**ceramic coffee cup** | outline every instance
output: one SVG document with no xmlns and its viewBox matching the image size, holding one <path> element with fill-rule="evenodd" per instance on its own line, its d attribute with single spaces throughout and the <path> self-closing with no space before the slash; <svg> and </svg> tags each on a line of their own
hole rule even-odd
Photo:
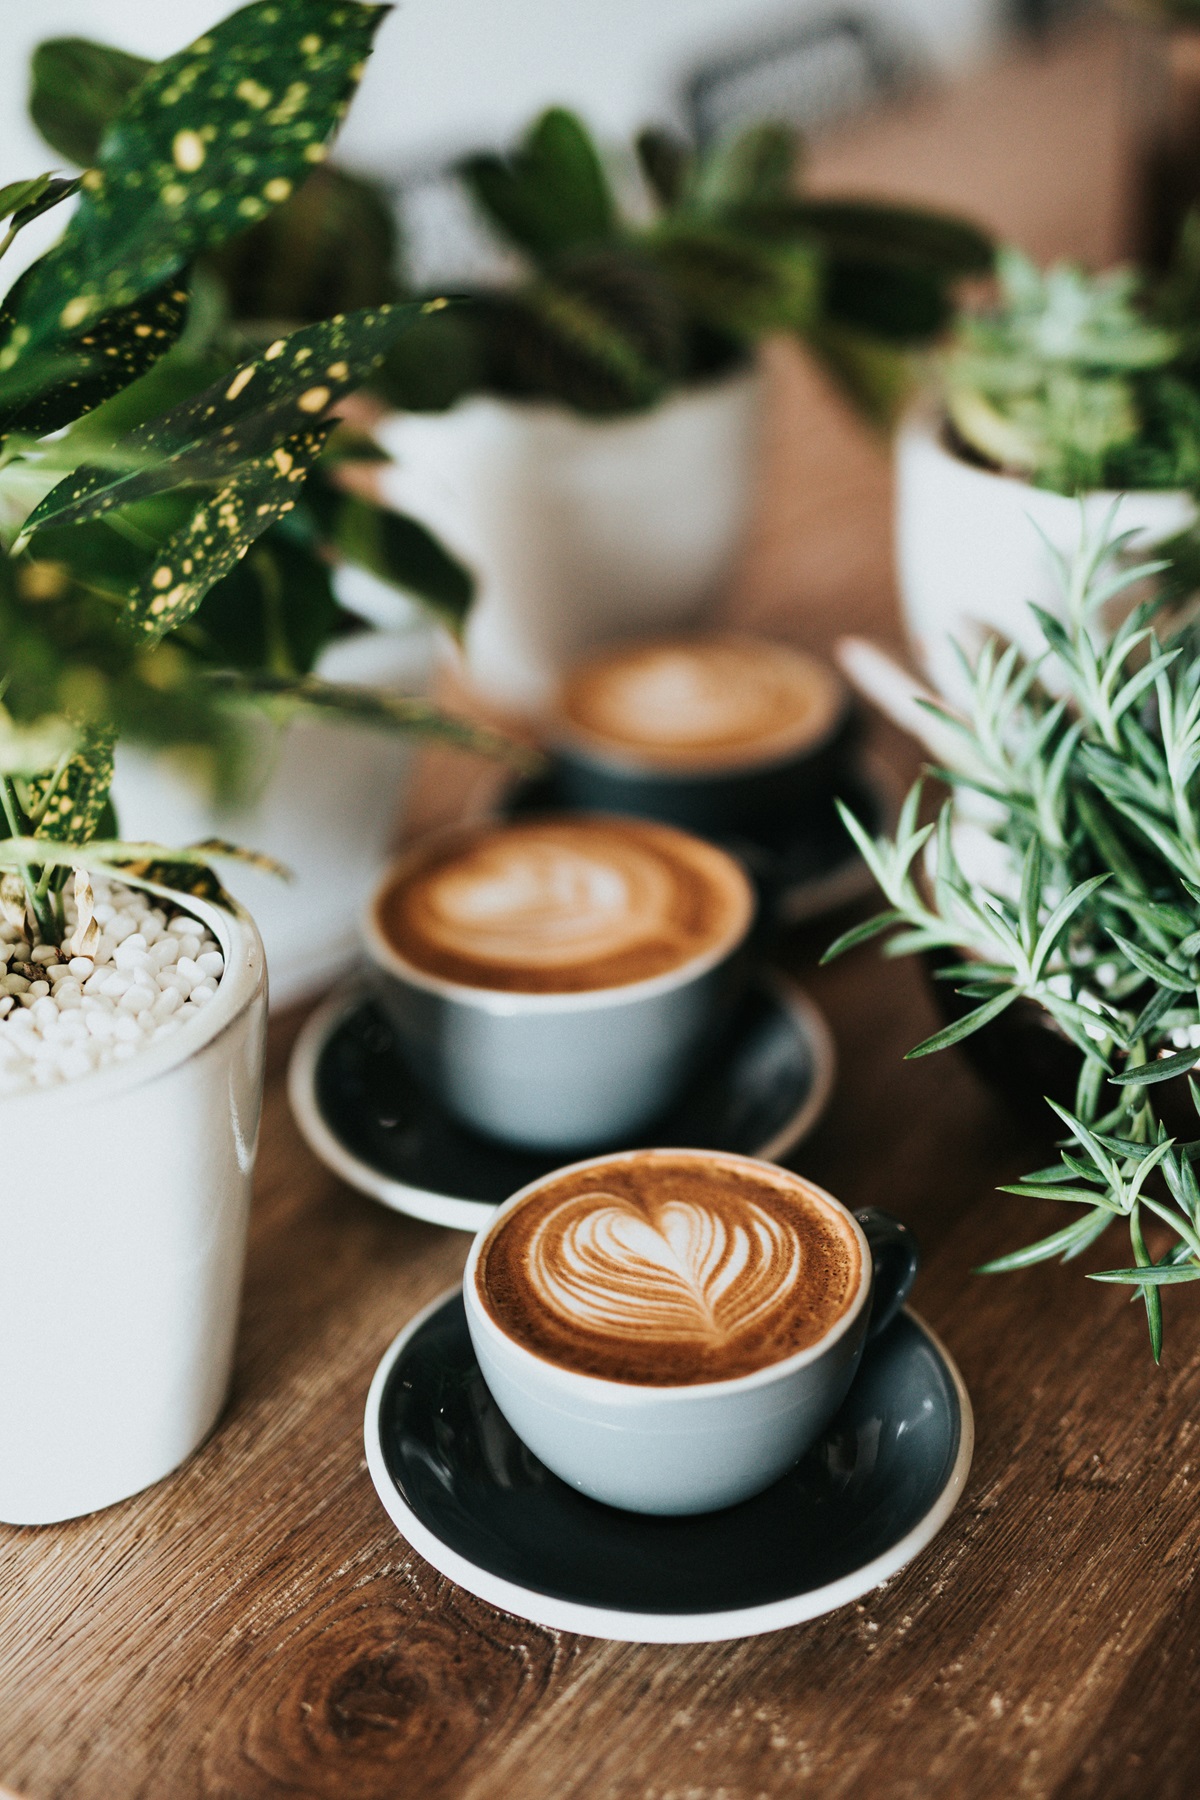
<svg viewBox="0 0 1200 1800">
<path fill-rule="evenodd" d="M 658 819 L 715 838 L 772 836 L 781 828 L 794 830 L 817 805 L 828 805 L 857 741 L 856 719 L 840 677 L 827 664 L 788 646 L 740 635 L 716 633 L 630 641 L 597 650 L 566 673 L 549 730 L 555 790 L 567 805 Z"/>
<path fill-rule="evenodd" d="M 393 867 L 368 906 L 364 933 L 379 996 L 412 1073 L 458 1118 L 485 1134 L 522 1147 L 571 1151 L 622 1141 L 673 1102 L 739 994 L 745 975 L 744 946 L 754 920 L 754 890 L 740 865 L 723 851 L 686 834 L 640 821 L 551 817 L 469 827 L 419 846 Z M 395 923 L 396 896 L 411 896 L 420 885 L 422 912 L 415 932 Z M 449 931 L 456 937 L 455 954 L 430 955 L 429 944 Z"/>
<path fill-rule="evenodd" d="M 747 1498 L 773 1483 L 806 1452 L 835 1414 L 852 1382 L 866 1341 L 889 1325 L 907 1297 L 918 1268 L 915 1241 L 903 1225 L 873 1208 L 853 1214 L 823 1190 L 772 1165 L 725 1153 L 650 1150 L 590 1159 L 532 1183 L 511 1198 L 473 1243 L 464 1274 L 464 1301 L 471 1339 L 485 1382 L 509 1424 L 541 1461 L 562 1479 L 598 1501 L 637 1512 L 678 1516 L 718 1509 Z M 792 1354 L 729 1379 L 682 1382 L 608 1379 L 534 1350 L 501 1323 L 480 1290 L 504 1222 L 565 1177 L 611 1178 L 614 1166 L 636 1160 L 640 1171 L 690 1161 L 794 1188 L 827 1214 L 854 1252 L 852 1279 L 833 1309 L 836 1315 L 815 1340 Z M 627 1340 L 644 1360 L 649 1344 L 649 1308 L 631 1308 Z M 681 1224 L 678 1217 L 666 1235 L 674 1240 L 665 1261 L 678 1289 Z M 702 1236 L 699 1266 L 711 1272 L 716 1258 L 711 1232 Z M 588 1279 L 587 1255 L 573 1273 Z"/>
</svg>

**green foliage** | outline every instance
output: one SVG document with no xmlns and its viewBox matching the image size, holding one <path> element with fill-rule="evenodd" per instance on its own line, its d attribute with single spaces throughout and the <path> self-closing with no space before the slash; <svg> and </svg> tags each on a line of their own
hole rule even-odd
<svg viewBox="0 0 1200 1800">
<path fill-rule="evenodd" d="M 699 155 L 665 131 L 644 131 L 635 144 L 651 217 L 623 215 L 584 125 L 556 108 L 541 117 L 510 157 L 479 154 L 460 165 L 461 177 L 490 227 L 531 266 L 524 281 L 467 295 L 455 322 L 429 327 L 424 338 L 438 356 L 438 379 L 429 381 L 415 341 L 400 347 L 384 369 L 383 390 L 401 406 L 441 406 L 479 388 L 514 396 L 557 400 L 586 413 L 622 413 L 655 404 L 674 386 L 734 368 L 770 332 L 789 332 L 810 345 L 869 416 L 886 423 L 909 386 L 908 352 L 929 342 L 945 325 L 956 283 L 991 266 L 991 243 L 973 226 L 942 215 L 869 202 L 803 200 L 795 186 L 802 144 L 793 129 L 770 120 L 723 139 Z"/>
<path fill-rule="evenodd" d="M 1188 336 L 1195 331 L 1193 295 L 1182 292 L 1190 241 L 1185 237 L 1180 261 L 1159 293 L 1152 293 L 1132 270 L 1116 269 L 1094 276 L 1064 264 L 1042 272 L 1012 248 L 999 256 L 1000 303 L 988 312 L 964 315 L 942 367 L 947 413 L 960 439 L 992 463 L 1062 492 L 1101 488 L 1191 488 L 1200 483 L 1200 373 Z"/>
<path fill-rule="evenodd" d="M 1033 1001 L 1081 1054 L 1074 1111 L 1055 1107 L 1068 1133 L 1060 1162 L 1005 1191 L 1085 1209 L 1079 1221 L 986 1267 L 991 1272 L 1078 1254 L 1116 1221 L 1129 1230 L 1133 1264 L 1097 1278 L 1130 1284 L 1143 1300 L 1155 1356 L 1161 1341 L 1160 1286 L 1200 1278 L 1200 1190 L 1193 1167 L 1200 1145 L 1170 1138 L 1156 1111 L 1158 1087 L 1194 1068 L 1200 1058 L 1200 639 L 1193 628 L 1172 639 L 1160 635 L 1154 602 L 1141 602 L 1110 625 L 1111 603 L 1163 568 L 1159 563 L 1131 565 L 1128 537 L 1111 536 L 1111 520 L 1102 535 L 1084 542 L 1072 566 L 1060 561 L 1062 618 L 1034 609 L 1046 647 L 1036 659 L 990 640 L 969 672 L 972 699 L 965 715 L 934 709 L 959 746 L 943 777 L 956 792 L 933 823 L 920 824 L 920 786 L 909 794 L 894 839 L 873 842 L 855 818 L 844 817 L 888 900 L 888 910 L 837 941 L 829 957 L 889 931 L 888 953 L 955 952 L 943 974 L 974 1006 L 910 1054 L 923 1055 L 964 1039 L 1020 1000 Z M 1152 1260 L 1142 1237 L 1144 1216 L 1170 1228 L 1171 1245 Z"/>
<path fill-rule="evenodd" d="M 368 305 L 254 340 L 231 320 L 218 274 L 224 244 L 282 206 L 321 162 L 385 9 L 343 0 L 255 0 L 164 64 L 151 66 L 75 39 L 43 47 L 35 64 L 34 113 L 56 145 L 91 165 L 78 182 L 40 176 L 0 191 L 0 214 L 16 229 L 78 188 L 80 202 L 60 241 L 21 276 L 0 307 L 0 530 L 10 549 L 0 561 L 0 866 L 6 907 L 31 914 L 30 928 L 52 939 L 62 927 L 61 885 L 70 867 L 118 869 L 124 877 L 220 894 L 203 853 L 119 842 L 109 796 L 116 738 L 127 733 L 153 743 L 186 745 L 232 775 L 248 708 L 312 707 L 389 729 L 428 732 L 495 751 L 500 741 L 420 705 L 410 708 L 315 680 L 310 669 L 343 620 L 330 588 L 321 517 L 341 544 L 365 546 L 387 579 L 410 583 L 460 628 L 469 598 L 470 580 L 413 521 L 375 522 L 328 481 L 316 508 L 300 502 L 304 479 L 335 433 L 331 406 L 366 379 L 390 345 L 427 314 L 420 306 Z M 263 287 L 263 305 L 286 301 L 293 278 L 300 308 L 319 308 L 332 278 L 318 258 L 303 269 L 285 257 L 284 287 Z M 297 231 L 336 204 L 340 183 L 318 169 L 318 187 L 271 244 L 292 256 Z M 362 266 L 352 277 L 373 288 L 379 269 Z"/>
</svg>

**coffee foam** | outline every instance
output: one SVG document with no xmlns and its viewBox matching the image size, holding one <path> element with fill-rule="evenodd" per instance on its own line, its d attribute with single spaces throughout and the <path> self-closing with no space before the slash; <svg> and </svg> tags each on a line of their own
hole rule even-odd
<svg viewBox="0 0 1200 1800">
<path fill-rule="evenodd" d="M 750 923 L 754 903 L 748 881 L 738 864 L 721 850 L 672 827 L 604 816 L 564 815 L 481 827 L 418 854 L 384 891 L 375 912 L 382 934 L 399 956 L 419 971 L 464 985 L 530 993 L 577 992 L 621 986 L 653 978 L 740 941 Z"/>
<path fill-rule="evenodd" d="M 558 701 L 563 743 L 651 769 L 702 773 L 770 763 L 817 747 L 829 738 L 845 710 L 844 689 L 833 670 L 803 653 L 780 644 L 738 636 L 716 635 L 642 641 L 610 648 L 583 661 L 565 678 Z"/>
<path fill-rule="evenodd" d="M 551 1178 L 493 1229 L 480 1254 L 475 1276 L 478 1295 L 498 1326 L 526 1348 L 570 1370 L 620 1382 L 671 1386 L 735 1378 L 777 1362 L 819 1341 L 852 1304 L 861 1280 L 860 1244 L 846 1219 L 799 1177 L 700 1152 L 648 1152 L 615 1158 Z"/>
</svg>

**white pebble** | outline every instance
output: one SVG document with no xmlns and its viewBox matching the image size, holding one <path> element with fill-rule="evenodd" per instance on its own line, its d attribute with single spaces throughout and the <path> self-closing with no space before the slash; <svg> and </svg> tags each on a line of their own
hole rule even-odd
<svg viewBox="0 0 1200 1800">
<path fill-rule="evenodd" d="M 143 1043 L 185 1029 L 216 994 L 225 962 L 212 936 L 185 914 L 167 915 L 143 894 L 94 877 L 95 917 L 103 930 L 93 955 L 62 959 L 54 945 L 28 945 L 9 925 L 0 925 L 0 1095 L 51 1086 L 136 1055 Z M 65 896 L 68 926 L 76 924 L 73 896 Z M 37 976 L 11 973 L 11 964 L 37 967 Z"/>
</svg>

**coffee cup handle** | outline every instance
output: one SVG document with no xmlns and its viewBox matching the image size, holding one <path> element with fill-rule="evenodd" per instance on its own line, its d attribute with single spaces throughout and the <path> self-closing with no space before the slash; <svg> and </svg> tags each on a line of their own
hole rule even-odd
<svg viewBox="0 0 1200 1800">
<path fill-rule="evenodd" d="M 920 1256 L 916 1240 L 909 1228 L 885 1212 L 875 1208 L 864 1208 L 854 1214 L 867 1240 L 874 1264 L 874 1288 L 866 1341 L 873 1339 L 890 1325 L 907 1300 L 919 1268 Z"/>
</svg>

